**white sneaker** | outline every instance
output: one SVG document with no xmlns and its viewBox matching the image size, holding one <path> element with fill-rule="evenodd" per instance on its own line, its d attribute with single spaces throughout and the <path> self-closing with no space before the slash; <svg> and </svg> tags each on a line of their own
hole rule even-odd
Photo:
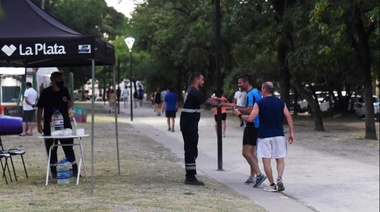
<svg viewBox="0 0 380 212">
<path fill-rule="evenodd" d="M 273 192 L 277 192 L 277 188 L 275 183 L 274 185 L 265 187 L 264 190 L 264 191 Z"/>
<path fill-rule="evenodd" d="M 285 190 L 285 188 L 283 184 L 282 179 L 283 178 L 279 177 L 277 179 L 277 191 L 279 191 L 280 192 Z"/>
</svg>

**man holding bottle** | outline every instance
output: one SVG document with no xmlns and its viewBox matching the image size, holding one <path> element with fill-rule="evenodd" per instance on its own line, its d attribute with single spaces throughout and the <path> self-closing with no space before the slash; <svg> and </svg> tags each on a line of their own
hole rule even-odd
<svg viewBox="0 0 380 212">
<path fill-rule="evenodd" d="M 51 86 L 43 90 L 40 95 L 40 98 L 37 105 L 38 108 L 37 113 L 37 131 L 42 134 L 46 136 L 51 136 L 51 130 L 50 123 L 54 112 L 58 110 L 62 115 L 64 123 L 64 128 L 72 128 L 70 120 L 68 111 L 72 106 L 72 104 L 68 89 L 62 85 L 64 85 L 63 73 L 59 72 L 55 72 L 51 74 Z M 78 169 L 73 148 L 73 146 L 62 146 L 66 157 L 73 166 L 73 176 L 76 176 Z M 54 147 L 51 152 L 50 168 L 53 178 L 56 178 L 57 174 L 57 170 L 56 168 L 58 160 L 57 159 L 57 147 Z M 53 144 L 53 139 L 45 139 L 46 149 L 48 153 L 50 148 Z M 73 138 L 69 139 L 59 139 L 61 144 L 73 144 Z M 41 123 L 42 119 L 42 113 L 43 115 L 43 128 Z"/>
</svg>

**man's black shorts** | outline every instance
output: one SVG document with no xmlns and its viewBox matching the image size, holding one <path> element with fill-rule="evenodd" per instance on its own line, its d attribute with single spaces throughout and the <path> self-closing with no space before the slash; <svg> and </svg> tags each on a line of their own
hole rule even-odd
<svg viewBox="0 0 380 212">
<path fill-rule="evenodd" d="M 246 124 L 248 125 L 244 128 L 243 141 L 243 145 L 249 145 L 256 146 L 257 140 L 259 129 L 257 128 L 253 125 L 250 125 Z"/>
<path fill-rule="evenodd" d="M 35 122 L 35 110 L 24 110 L 23 112 L 22 121 L 25 122 Z"/>
<path fill-rule="evenodd" d="M 165 113 L 166 117 L 171 118 L 176 118 L 176 111 L 165 111 Z"/>
<path fill-rule="evenodd" d="M 223 121 L 225 121 L 227 116 L 227 113 L 222 113 L 221 116 Z M 215 122 L 217 122 L 217 114 L 214 115 Z"/>
</svg>

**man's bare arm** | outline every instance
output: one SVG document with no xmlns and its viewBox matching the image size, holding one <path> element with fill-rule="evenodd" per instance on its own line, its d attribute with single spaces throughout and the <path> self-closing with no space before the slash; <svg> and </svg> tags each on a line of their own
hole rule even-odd
<svg viewBox="0 0 380 212">
<path fill-rule="evenodd" d="M 283 112 L 286 119 L 289 127 L 289 132 L 288 141 L 291 145 L 294 141 L 294 130 L 293 121 L 290 113 L 286 105 L 285 104 Z"/>
</svg>

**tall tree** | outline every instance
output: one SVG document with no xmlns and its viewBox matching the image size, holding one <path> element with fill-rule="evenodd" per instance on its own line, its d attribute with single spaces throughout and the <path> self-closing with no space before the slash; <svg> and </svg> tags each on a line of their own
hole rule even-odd
<svg viewBox="0 0 380 212">
<path fill-rule="evenodd" d="M 352 53 L 357 56 L 358 68 L 357 77 L 362 81 L 362 85 L 364 89 L 364 95 L 366 116 L 365 125 L 366 123 L 365 138 L 368 139 L 377 139 L 374 117 L 374 110 L 372 97 L 374 88 L 374 79 L 372 73 L 372 64 L 373 66 L 372 52 L 375 48 L 370 46 L 371 42 L 371 37 L 377 27 L 378 30 L 378 20 L 372 18 L 370 13 L 377 9 L 378 10 L 379 5 L 378 1 L 365 1 L 359 0 L 344 2 L 319 0 L 317 3 L 314 12 L 314 19 L 325 36 L 329 36 L 334 35 L 338 37 L 346 36 L 348 41 L 354 51 Z"/>
</svg>

